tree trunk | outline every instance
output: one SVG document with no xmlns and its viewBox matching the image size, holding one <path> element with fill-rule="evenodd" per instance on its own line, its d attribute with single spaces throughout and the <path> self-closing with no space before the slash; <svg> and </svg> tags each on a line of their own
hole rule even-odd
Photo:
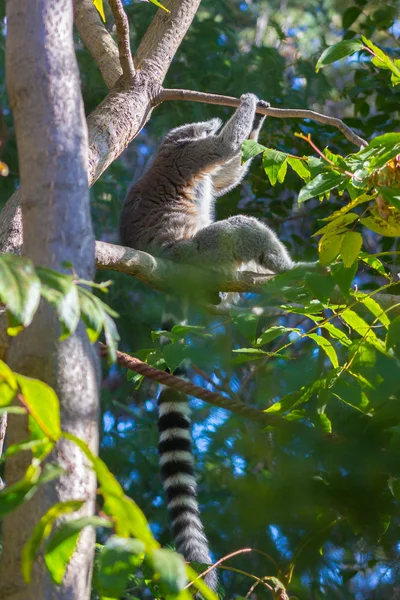
<svg viewBox="0 0 400 600">
<path fill-rule="evenodd" d="M 18 148 L 21 184 L 20 191 L 24 237 L 22 252 L 37 264 L 65 271 L 64 261 L 68 261 L 81 278 L 91 279 L 94 271 L 94 239 L 90 220 L 88 185 L 88 140 L 72 33 L 72 0 L 36 0 L 28 10 L 26 0 L 8 0 L 6 58 L 8 95 L 14 115 Z M 90 596 L 94 540 L 94 531 L 84 531 L 60 589 L 51 583 L 42 559 L 36 561 L 31 585 L 26 585 L 21 576 L 20 561 L 21 549 L 37 520 L 55 502 L 75 498 L 86 498 L 85 514 L 93 513 L 96 481 L 77 448 L 66 443 L 57 447 L 53 458 L 67 470 L 59 482 L 46 484 L 28 503 L 5 518 L 3 525 L 3 554 L 0 575 L 2 600 L 87 600 Z M 8 350 L 8 362 L 15 371 L 44 380 L 56 390 L 61 406 L 62 428 L 83 438 L 95 452 L 98 444 L 98 360 L 81 323 L 75 334 L 65 341 L 59 341 L 60 328 L 55 314 L 48 304 L 42 304 L 30 327 L 14 339 Z M 8 460 L 6 467 L 6 481 L 9 485 L 22 477 L 30 459 L 29 453 L 20 453 Z M 27 421 L 12 414 L 9 420 L 8 441 L 11 445 L 27 438 Z"/>
</svg>

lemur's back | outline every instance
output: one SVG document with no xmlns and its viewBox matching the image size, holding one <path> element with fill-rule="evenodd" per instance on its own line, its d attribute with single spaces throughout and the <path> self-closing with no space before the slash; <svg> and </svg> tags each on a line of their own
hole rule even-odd
<svg viewBox="0 0 400 600">
<path fill-rule="evenodd" d="M 198 230 L 211 222 L 212 186 L 208 173 L 196 173 L 185 155 L 185 143 L 178 146 L 162 148 L 149 169 L 137 183 L 129 190 L 121 216 L 120 225 L 121 244 L 140 250 L 145 250 L 156 253 L 173 245 L 178 241 L 192 238 Z"/>
</svg>

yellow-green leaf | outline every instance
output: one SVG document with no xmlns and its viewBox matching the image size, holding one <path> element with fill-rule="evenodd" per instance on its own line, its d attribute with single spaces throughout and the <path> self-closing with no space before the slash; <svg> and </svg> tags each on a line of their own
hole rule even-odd
<svg viewBox="0 0 400 600">
<path fill-rule="evenodd" d="M 343 238 L 343 234 L 337 235 L 326 234 L 320 239 L 318 247 L 320 263 L 324 266 L 329 264 L 336 258 L 340 251 Z"/>
<path fill-rule="evenodd" d="M 351 309 L 347 309 L 340 314 L 341 318 L 353 329 L 366 341 L 382 352 L 384 349 L 382 341 L 379 339 L 366 321 Z"/>
<path fill-rule="evenodd" d="M 362 245 L 362 237 L 360 233 L 354 232 L 346 232 L 343 238 L 341 249 L 341 254 L 344 264 L 346 268 L 350 268 L 356 260 Z"/>
<path fill-rule="evenodd" d="M 359 292 L 355 294 L 356 299 L 361 301 L 368 310 L 387 328 L 388 328 L 390 324 L 390 320 L 388 316 L 384 310 L 374 298 L 365 294 Z"/>
<path fill-rule="evenodd" d="M 333 220 L 313 234 L 313 237 L 319 235 L 328 233 L 332 234 L 334 233 L 338 233 L 344 230 L 347 226 L 353 222 L 358 219 L 358 215 L 355 213 L 349 213 L 340 216 Z"/>
<path fill-rule="evenodd" d="M 23 549 L 21 559 L 21 568 L 24 579 L 29 584 L 31 580 L 31 573 L 34 559 L 41 545 L 50 535 L 54 523 L 61 515 L 77 511 L 84 504 L 85 500 L 71 500 L 66 502 L 60 502 L 51 507 L 35 526 L 30 536 Z"/>
<path fill-rule="evenodd" d="M 41 381 L 17 374 L 16 379 L 24 398 L 24 402 L 30 414 L 48 438 L 54 442 L 58 440 L 61 434 L 59 401 L 53 389 L 45 383 Z"/>
<path fill-rule="evenodd" d="M 106 21 L 105 16 L 103 4 L 103 0 L 93 0 L 93 3 L 95 7 L 98 11 L 104 23 Z"/>
<path fill-rule="evenodd" d="M 314 340 L 317 344 L 326 354 L 331 362 L 333 367 L 335 368 L 339 366 L 337 355 L 335 350 L 330 341 L 324 337 L 318 335 L 314 333 L 310 333 L 306 336 Z"/>
<path fill-rule="evenodd" d="M 361 223 L 369 229 L 384 236 L 391 237 L 396 237 L 400 236 L 400 212 L 395 208 L 390 206 L 388 207 L 389 215 L 387 220 L 382 219 L 376 206 L 371 209 L 370 216 L 361 219 Z"/>
</svg>

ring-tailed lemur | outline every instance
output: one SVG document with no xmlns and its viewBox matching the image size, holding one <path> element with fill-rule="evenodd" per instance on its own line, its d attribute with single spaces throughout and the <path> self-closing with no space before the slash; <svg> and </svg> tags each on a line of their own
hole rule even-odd
<svg viewBox="0 0 400 600">
<path fill-rule="evenodd" d="M 241 96 L 240 106 L 222 129 L 220 119 L 215 118 L 208 121 L 184 125 L 172 130 L 166 137 L 149 169 L 129 191 L 121 214 L 120 229 L 121 243 L 126 246 L 164 256 L 182 262 L 234 269 L 250 262 L 275 273 L 281 273 L 296 266 L 274 232 L 255 218 L 244 216 L 235 216 L 219 222 L 213 222 L 215 198 L 224 194 L 240 183 L 251 161 L 241 165 L 241 145 L 247 139 L 257 140 L 264 118 L 256 113 L 258 98 L 251 93 Z M 163 389 L 159 399 L 159 424 L 160 438 L 159 449 L 162 478 L 177 548 L 189 562 L 211 563 L 210 553 L 199 513 L 191 442 L 188 400 L 185 395 L 170 389 Z M 206 577 L 207 583 L 214 591 L 218 583 L 215 568 Z"/>
</svg>

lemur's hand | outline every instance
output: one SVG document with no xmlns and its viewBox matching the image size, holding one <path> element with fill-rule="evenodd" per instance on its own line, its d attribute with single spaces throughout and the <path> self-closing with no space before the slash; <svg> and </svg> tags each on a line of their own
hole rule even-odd
<svg viewBox="0 0 400 600">
<path fill-rule="evenodd" d="M 249 137 L 249 139 L 256 139 L 265 119 L 266 115 L 256 113 L 254 119 L 253 124 L 252 131 Z M 264 108 L 268 108 L 270 107 L 270 103 L 266 101 L 262 100 L 258 100 L 256 107 L 256 109 L 260 107 Z"/>
</svg>

